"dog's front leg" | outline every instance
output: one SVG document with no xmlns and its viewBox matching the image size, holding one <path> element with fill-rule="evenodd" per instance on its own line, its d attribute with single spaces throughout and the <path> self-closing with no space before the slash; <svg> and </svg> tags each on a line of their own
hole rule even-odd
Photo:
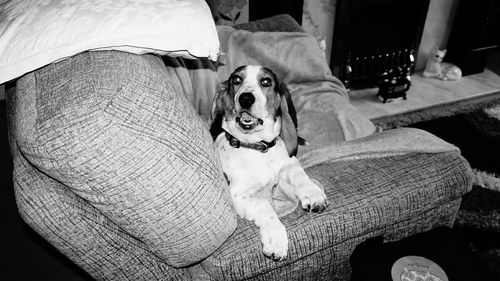
<svg viewBox="0 0 500 281">
<path fill-rule="evenodd" d="M 254 198 L 244 194 L 240 194 L 236 192 L 231 192 L 231 196 L 233 201 L 233 205 L 238 215 L 248 220 L 253 221 L 260 231 L 260 236 L 263 246 L 263 254 L 276 261 L 280 261 L 286 258 L 288 250 L 288 240 L 285 226 L 282 224 L 273 208 L 268 200 L 264 198 Z"/>
<path fill-rule="evenodd" d="M 287 186 L 292 188 L 283 190 L 292 196 L 296 196 L 301 202 L 302 207 L 304 210 L 316 213 L 322 212 L 327 207 L 327 199 L 324 191 L 319 182 L 311 180 L 295 157 L 290 157 L 282 167 L 280 171 L 280 185 L 283 187 Z"/>
</svg>

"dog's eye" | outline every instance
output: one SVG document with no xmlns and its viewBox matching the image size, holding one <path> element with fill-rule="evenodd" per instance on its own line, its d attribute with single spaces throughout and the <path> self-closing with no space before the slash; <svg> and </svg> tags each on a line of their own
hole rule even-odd
<svg viewBox="0 0 500 281">
<path fill-rule="evenodd" d="M 239 76 L 235 75 L 232 79 L 232 81 L 234 85 L 238 85 L 242 83 L 242 78 Z"/>
<path fill-rule="evenodd" d="M 265 87 L 270 87 L 272 84 L 272 80 L 269 78 L 262 78 L 260 81 L 261 85 Z"/>
</svg>

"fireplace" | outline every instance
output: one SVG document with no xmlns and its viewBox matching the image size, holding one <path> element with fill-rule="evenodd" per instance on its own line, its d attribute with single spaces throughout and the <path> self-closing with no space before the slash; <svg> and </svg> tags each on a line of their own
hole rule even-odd
<svg viewBox="0 0 500 281">
<path fill-rule="evenodd" d="M 387 71 L 394 70 L 408 71 L 410 75 L 414 70 L 414 62 L 422 34 L 429 4 L 429 0 L 338 0 L 335 15 L 335 26 L 333 36 L 331 59 L 330 65 L 335 76 L 339 77 L 348 88 L 360 88 L 376 86 Z"/>
</svg>

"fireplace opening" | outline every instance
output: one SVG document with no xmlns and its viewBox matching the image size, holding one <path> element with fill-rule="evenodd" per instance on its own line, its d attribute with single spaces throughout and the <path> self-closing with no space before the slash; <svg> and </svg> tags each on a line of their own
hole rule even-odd
<svg viewBox="0 0 500 281">
<path fill-rule="evenodd" d="M 333 74 L 340 78 L 349 89 L 377 86 L 384 74 L 392 70 L 406 71 L 411 75 L 414 71 L 415 58 L 420 42 L 430 0 L 338 0 L 337 4 L 333 37 L 331 60 L 331 66 Z"/>
</svg>

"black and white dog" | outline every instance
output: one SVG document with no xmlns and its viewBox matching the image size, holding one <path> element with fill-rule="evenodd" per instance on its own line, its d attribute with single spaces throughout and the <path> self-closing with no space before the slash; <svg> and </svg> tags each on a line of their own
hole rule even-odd
<svg viewBox="0 0 500 281">
<path fill-rule="evenodd" d="M 295 156 L 300 139 L 297 134 L 297 119 L 295 109 L 286 85 L 280 81 L 275 73 L 266 67 L 250 65 L 238 67 L 221 86 L 215 96 L 212 108 L 211 129 L 219 155 L 224 173 L 229 183 L 231 199 L 235 210 L 239 216 L 255 223 L 259 228 L 264 254 L 274 260 L 281 260 L 286 258 L 288 250 L 288 240 L 286 231 L 271 203 L 272 190 L 278 186 L 288 194 L 300 200 L 303 210 L 321 213 L 327 206 L 326 196 L 322 188 L 308 177 Z"/>
</svg>

